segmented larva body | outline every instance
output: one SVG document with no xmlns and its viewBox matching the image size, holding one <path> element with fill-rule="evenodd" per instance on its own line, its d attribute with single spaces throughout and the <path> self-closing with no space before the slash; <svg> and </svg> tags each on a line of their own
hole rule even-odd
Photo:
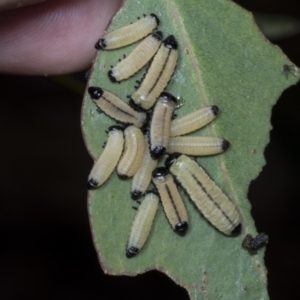
<svg viewBox="0 0 300 300">
<path fill-rule="evenodd" d="M 140 206 L 139 207 L 132 226 L 129 238 L 126 249 L 126 257 L 130 258 L 136 255 L 143 247 L 148 237 L 158 208 L 159 198 L 154 192 L 150 191 L 151 192 L 147 193 Z"/>
<path fill-rule="evenodd" d="M 171 226 L 176 233 L 182 236 L 185 235 L 188 228 L 188 219 L 187 212 L 182 199 L 179 193 L 173 177 L 166 168 L 160 167 L 153 170 L 152 180 L 157 189 L 167 218 Z"/>
<path fill-rule="evenodd" d="M 170 154 L 175 153 L 179 153 L 194 156 L 201 156 L 212 155 L 220 153 L 226 150 L 229 146 L 229 142 L 221 138 L 214 137 L 192 136 L 179 136 L 177 137 L 170 137 L 168 145 L 166 152 Z"/>
<path fill-rule="evenodd" d="M 142 112 L 137 112 L 127 104 L 113 94 L 98 87 L 88 87 L 88 91 L 91 97 L 98 107 L 106 114 L 112 118 L 116 120 L 125 124 L 132 124 L 139 128 L 143 126 L 146 121 L 146 114 Z"/>
<path fill-rule="evenodd" d="M 141 165 L 143 157 L 144 149 L 144 137 L 142 131 L 138 128 L 132 125 L 126 128 L 124 132 L 125 140 L 125 145 L 123 154 L 117 168 L 117 172 L 118 176 L 122 179 L 126 179 L 133 176 L 137 171 Z"/>
<path fill-rule="evenodd" d="M 130 54 L 109 71 L 108 70 L 108 75 L 112 82 L 121 81 L 130 77 L 140 70 L 143 67 L 147 64 L 157 51 L 161 43 L 162 35 L 163 34 L 159 31 L 152 33 L 139 44 Z"/>
<path fill-rule="evenodd" d="M 107 142 L 104 149 L 102 153 L 98 159 L 95 163 L 89 175 L 87 184 L 87 188 L 91 189 L 99 187 L 108 179 L 117 165 L 122 153 L 123 149 L 124 142 L 123 127 L 117 126 L 110 126 L 109 130 Z"/>
<path fill-rule="evenodd" d="M 120 28 L 106 34 L 96 43 L 95 48 L 99 50 L 109 50 L 113 49 L 120 48 L 133 43 L 141 39 L 151 33 L 159 24 L 159 20 L 155 14 L 151 14 L 146 16 L 131 24 Z"/>
<path fill-rule="evenodd" d="M 177 63 L 178 55 L 178 45 L 176 40 L 174 36 L 170 35 L 162 43 L 153 59 L 149 69 L 144 78 L 140 86 L 137 91 L 132 94 L 131 98 L 134 103 L 142 108 L 146 110 L 150 109 L 154 104 L 156 100 L 163 91 L 167 85 L 169 81 L 172 76 Z"/>
<path fill-rule="evenodd" d="M 144 151 L 142 163 L 141 163 L 140 167 L 134 176 L 132 181 L 131 190 L 131 197 L 134 201 L 138 199 L 145 193 L 149 186 L 151 181 L 152 175 L 153 170 L 156 168 L 157 164 L 158 161 L 153 159 L 150 154 L 148 138 L 148 135 L 144 135 Z"/>
<path fill-rule="evenodd" d="M 156 102 L 153 112 L 150 128 L 150 150 L 151 156 L 155 159 L 160 158 L 165 152 L 168 146 L 169 142 L 170 125 L 172 116 L 175 108 L 176 102 L 176 98 L 171 95 L 172 94 L 166 93 L 162 93 L 159 98 Z"/>
<path fill-rule="evenodd" d="M 218 113 L 218 107 L 216 106 L 208 106 L 180 118 L 177 118 L 171 121 L 170 136 L 180 136 L 197 130 L 203 127 L 215 119 Z"/>
<path fill-rule="evenodd" d="M 206 219 L 220 231 L 227 235 L 232 235 L 240 233 L 241 227 L 241 223 L 239 214 L 232 202 L 227 197 L 197 162 L 184 155 L 177 156 L 176 154 L 168 158 L 165 165 L 168 166 L 170 171 L 176 178 L 189 195 L 190 199 L 194 202 L 196 206 Z"/>
</svg>

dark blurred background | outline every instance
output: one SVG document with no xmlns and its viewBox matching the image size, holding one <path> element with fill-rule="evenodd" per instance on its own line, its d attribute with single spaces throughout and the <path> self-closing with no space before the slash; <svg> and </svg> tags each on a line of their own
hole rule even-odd
<svg viewBox="0 0 300 300">
<path fill-rule="evenodd" d="M 132 299 L 162 299 L 166 298 L 189 299 L 186 291 L 179 287 L 163 274 L 153 271 L 133 278 L 104 275 L 99 265 L 92 241 L 89 227 L 86 202 L 87 194 L 85 186 L 86 179 L 92 165 L 92 160 L 85 149 L 80 128 L 80 115 L 82 95 L 66 86 L 67 78 L 31 77 L 0 75 L 1 86 L 0 90 L 1 106 L 0 114 L 1 130 L 1 169 L 0 234 L 1 238 L 0 255 L 0 299 L 119 299 L 121 294 Z M 272 120 L 271 142 L 267 147 L 265 153 L 267 163 L 259 177 L 250 185 L 249 198 L 252 204 L 252 212 L 258 231 L 268 233 L 270 237 L 265 259 L 268 270 L 269 293 L 271 299 L 300 299 L 300 290 L 298 286 L 298 274 L 300 267 L 300 254 L 299 234 L 300 222 L 299 145 L 297 141 L 300 131 L 299 105 L 300 86 L 296 85 L 285 91 L 273 109 Z M 247 9 L 256 13 L 283 14 L 300 19 L 299 1 L 291 0 L 280 1 L 276 0 L 253 1 L 242 0 L 236 2 Z M 279 46 L 296 65 L 300 66 L 300 34 L 283 39 L 277 36 L 273 42 Z M 85 84 L 84 74 L 75 74 L 71 79 Z M 261 14 L 257 14 L 257 18 L 265 19 Z"/>
</svg>

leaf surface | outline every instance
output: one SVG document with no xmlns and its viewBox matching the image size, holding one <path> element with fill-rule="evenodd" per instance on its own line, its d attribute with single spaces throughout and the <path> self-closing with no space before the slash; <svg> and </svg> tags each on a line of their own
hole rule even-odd
<svg viewBox="0 0 300 300">
<path fill-rule="evenodd" d="M 179 42 L 180 57 L 175 73 L 166 90 L 186 101 L 177 113 L 180 117 L 197 109 L 210 105 L 217 105 L 221 111 L 215 121 L 193 135 L 214 136 L 222 137 L 230 141 L 231 147 L 222 155 L 199 158 L 198 161 L 235 204 L 241 213 L 243 228 L 242 234 L 234 238 L 225 236 L 213 228 L 200 214 L 182 192 L 188 212 L 190 228 L 185 237 L 178 236 L 171 229 L 160 206 L 148 241 L 142 250 L 135 258 L 127 259 L 125 255 L 125 249 L 132 222 L 135 214 L 129 192 L 131 181 L 120 181 L 115 174 L 99 189 L 89 193 L 89 208 L 91 224 L 94 240 L 101 264 L 105 272 L 116 275 L 135 275 L 151 269 L 161 270 L 179 284 L 187 289 L 191 299 L 268 299 L 266 287 L 266 271 L 263 260 L 264 250 L 260 250 L 257 255 L 250 256 L 240 245 L 246 233 L 256 234 L 255 225 L 250 213 L 251 206 L 247 198 L 248 187 L 251 181 L 258 176 L 265 162 L 263 151 L 269 139 L 271 108 L 285 89 L 299 80 L 298 68 L 292 64 L 279 48 L 269 43 L 259 31 L 253 20 L 253 16 L 229 0 L 191 0 L 187 1 L 173 0 L 140 1 L 136 0 L 128 0 L 123 8 L 114 18 L 108 31 L 127 25 L 143 14 L 155 13 L 161 20 L 159 28 L 166 36 L 173 34 Z M 131 95 L 134 91 L 135 80 L 140 79 L 145 70 L 141 71 L 130 79 L 118 84 L 110 83 L 107 73 L 111 65 L 115 65 L 124 54 L 128 54 L 137 44 L 116 50 L 99 52 L 95 61 L 88 85 L 99 86 L 115 94 L 127 102 L 126 95 Z M 104 130 L 115 122 L 106 116 L 97 112 L 95 104 L 86 93 L 83 106 L 82 125 L 87 146 L 92 156 L 96 159 L 102 151 L 102 146 L 107 137 Z M 283 72 L 283 65 L 291 66 L 288 73 Z"/>
</svg>

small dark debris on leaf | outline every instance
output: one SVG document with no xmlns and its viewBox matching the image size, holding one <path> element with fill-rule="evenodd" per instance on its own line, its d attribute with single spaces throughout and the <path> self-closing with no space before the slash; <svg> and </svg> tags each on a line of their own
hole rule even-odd
<svg viewBox="0 0 300 300">
<path fill-rule="evenodd" d="M 263 233 L 259 233 L 256 237 L 252 238 L 254 237 L 250 234 L 247 234 L 244 239 L 242 243 L 242 247 L 248 250 L 250 254 L 256 254 L 258 249 L 262 247 L 268 243 L 269 237 L 267 234 Z"/>
<path fill-rule="evenodd" d="M 287 80 L 290 74 L 295 75 L 293 71 L 294 70 L 294 66 L 285 64 L 284 63 L 282 73 L 286 78 Z"/>
</svg>

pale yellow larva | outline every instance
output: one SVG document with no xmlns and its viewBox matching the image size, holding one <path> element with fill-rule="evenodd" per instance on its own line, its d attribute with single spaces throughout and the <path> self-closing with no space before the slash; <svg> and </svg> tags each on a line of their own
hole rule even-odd
<svg viewBox="0 0 300 300">
<path fill-rule="evenodd" d="M 156 102 L 153 111 L 150 128 L 150 150 L 151 156 L 155 159 L 160 158 L 165 152 L 168 146 L 169 142 L 170 125 L 172 116 L 175 108 L 176 102 L 176 98 L 168 93 L 162 93 Z"/>
<path fill-rule="evenodd" d="M 175 153 L 179 153 L 194 156 L 201 156 L 212 155 L 220 153 L 225 151 L 230 145 L 228 141 L 224 139 L 215 137 L 191 136 L 179 136 L 177 137 L 170 137 L 168 145 L 166 152 L 170 154 Z"/>
<path fill-rule="evenodd" d="M 87 184 L 87 188 L 90 189 L 96 188 L 101 186 L 108 178 L 110 176 L 117 165 L 122 153 L 123 149 L 124 141 L 124 137 L 123 132 L 124 128 L 119 126 L 109 126 L 108 138 L 104 149 L 102 153 L 98 159 L 95 163 L 89 175 Z"/>
<path fill-rule="evenodd" d="M 186 234 L 188 227 L 188 217 L 186 209 L 182 199 L 179 193 L 173 177 L 169 172 L 167 168 L 160 167 L 153 170 L 152 180 L 157 189 L 167 218 L 171 226 L 176 233 L 182 236 Z"/>
<path fill-rule="evenodd" d="M 153 59 L 149 69 L 139 87 L 131 96 L 131 98 L 134 104 L 146 110 L 150 109 L 154 104 L 156 100 L 163 91 L 167 85 L 169 81 L 172 76 L 176 66 L 178 57 L 178 45 L 176 40 L 174 36 L 170 35 L 164 40 Z"/>
<path fill-rule="evenodd" d="M 151 181 L 152 173 L 155 168 L 156 168 L 157 164 L 158 161 L 153 159 L 150 154 L 148 136 L 148 134 L 144 135 L 144 150 L 143 159 L 139 169 L 138 170 L 134 176 L 132 181 L 131 190 L 131 197 L 134 201 L 138 199 L 145 193 L 148 188 Z"/>
<path fill-rule="evenodd" d="M 121 81 L 130 77 L 140 70 L 143 67 L 147 64 L 157 51 L 161 43 L 162 35 L 163 34 L 159 31 L 152 33 L 146 38 L 126 57 L 110 70 L 108 71 L 108 75 L 111 81 L 116 82 Z"/>
<path fill-rule="evenodd" d="M 177 118 L 171 121 L 170 136 L 180 136 L 197 130 L 203 127 L 209 123 L 213 120 L 214 120 L 218 113 L 218 107 L 216 106 L 210 106 L 203 108 L 193 112 L 180 118 Z"/>
<path fill-rule="evenodd" d="M 146 195 L 138 209 L 138 210 L 131 228 L 131 230 L 126 249 L 126 257 L 130 258 L 136 255 L 143 247 L 148 237 L 158 208 L 159 198 L 153 191 L 149 191 Z"/>
<path fill-rule="evenodd" d="M 125 145 L 123 154 L 117 167 L 117 173 L 120 179 L 126 179 L 133 176 L 137 171 L 141 165 L 143 157 L 144 149 L 144 139 L 142 131 L 138 128 L 133 125 L 127 127 L 124 131 L 125 141 Z"/>
<path fill-rule="evenodd" d="M 146 36 L 150 33 L 159 25 L 159 21 L 158 17 L 154 14 L 149 14 L 151 15 L 146 16 L 131 24 L 120 28 L 106 34 L 96 43 L 95 48 L 99 50 L 109 50 L 113 49 L 120 48 L 133 43 L 141 39 Z"/>
<path fill-rule="evenodd" d="M 143 126 L 146 121 L 146 114 L 142 112 L 137 112 L 127 104 L 113 94 L 98 87 L 89 87 L 88 92 L 92 99 L 101 110 L 106 114 L 112 118 L 116 120 L 125 124 L 132 124 L 139 128 Z"/>
<path fill-rule="evenodd" d="M 220 231 L 227 235 L 235 235 L 241 232 L 241 223 L 240 216 L 234 205 L 203 169 L 199 164 L 185 155 L 172 155 L 167 160 L 165 164 L 178 181 L 186 191 L 191 199 L 204 217 Z"/>
</svg>

